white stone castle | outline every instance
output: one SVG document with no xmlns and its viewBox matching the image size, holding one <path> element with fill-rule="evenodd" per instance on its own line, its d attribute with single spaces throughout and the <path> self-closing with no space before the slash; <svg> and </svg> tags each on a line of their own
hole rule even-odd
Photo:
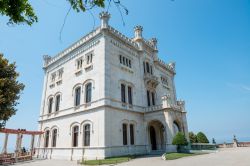
<svg viewBox="0 0 250 166">
<path fill-rule="evenodd" d="M 44 131 L 43 135 L 39 137 L 36 154 L 41 157 L 50 158 L 75 160 L 82 159 L 98 159 L 113 156 L 119 156 L 129 154 L 144 154 L 167 151 L 175 151 L 176 147 L 172 143 L 172 139 L 178 131 L 183 132 L 188 140 L 188 131 L 184 101 L 177 101 L 174 81 L 175 71 L 175 64 L 171 63 L 167 64 L 158 58 L 157 41 L 155 38 L 148 40 L 144 39 L 142 35 L 143 28 L 139 26 L 134 27 L 134 37 L 130 39 L 109 25 L 110 14 L 103 11 L 100 15 L 101 25 L 97 28 L 63 51 L 54 57 L 44 56 L 44 69 L 45 73 L 40 115 L 39 120 L 39 130 Z"/>
</svg>

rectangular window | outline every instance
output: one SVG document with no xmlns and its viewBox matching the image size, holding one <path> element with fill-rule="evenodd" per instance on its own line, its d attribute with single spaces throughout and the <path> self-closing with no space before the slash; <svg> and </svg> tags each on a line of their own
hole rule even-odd
<svg viewBox="0 0 250 166">
<path fill-rule="evenodd" d="M 131 69 L 131 60 L 129 60 L 129 66 Z"/>
<path fill-rule="evenodd" d="M 53 73 L 51 76 L 51 82 L 54 82 L 56 78 L 56 73 Z"/>
<path fill-rule="evenodd" d="M 151 93 L 152 99 L 152 105 L 155 105 L 155 93 L 153 92 Z"/>
<path fill-rule="evenodd" d="M 78 141 L 79 127 L 77 126 L 76 125 L 73 129 L 73 147 L 77 147 L 78 145 Z"/>
<path fill-rule="evenodd" d="M 129 85 L 128 90 L 128 103 L 132 105 L 133 104 L 132 99 L 132 89 Z"/>
<path fill-rule="evenodd" d="M 150 66 L 150 73 L 153 74 L 152 66 Z"/>
<path fill-rule="evenodd" d="M 147 100 L 148 106 L 152 105 L 150 103 L 150 93 L 151 92 L 147 91 Z"/>
<path fill-rule="evenodd" d="M 132 124 L 130 124 L 130 144 L 133 145 L 134 145 L 134 125 Z"/>
<path fill-rule="evenodd" d="M 82 58 L 80 59 L 78 59 L 77 62 L 77 69 L 81 69 L 82 67 L 82 62 L 83 62 Z"/>
<path fill-rule="evenodd" d="M 125 65 L 125 57 L 123 57 L 123 65 Z"/>
<path fill-rule="evenodd" d="M 126 103 L 126 98 L 125 89 L 125 85 L 123 84 L 121 84 L 121 101 L 124 103 Z"/>
<path fill-rule="evenodd" d="M 123 145 L 127 145 L 127 124 L 124 124 L 122 125 L 123 129 Z"/>
<path fill-rule="evenodd" d="M 56 98 L 56 106 L 55 110 L 56 112 L 59 111 L 60 103 L 60 95 L 57 95 Z"/>
</svg>

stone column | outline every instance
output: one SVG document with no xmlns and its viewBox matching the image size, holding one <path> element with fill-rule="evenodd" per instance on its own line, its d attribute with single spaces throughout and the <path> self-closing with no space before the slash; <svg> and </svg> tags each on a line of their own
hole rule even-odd
<svg viewBox="0 0 250 166">
<path fill-rule="evenodd" d="M 7 153 L 7 150 L 8 138 L 9 133 L 5 133 L 5 138 L 3 147 L 2 152 L 2 153 L 6 154 L 4 153 Z"/>
<path fill-rule="evenodd" d="M 35 135 L 32 135 L 31 137 L 31 141 L 30 148 L 31 156 L 33 156 L 34 147 L 34 143 Z"/>
</svg>

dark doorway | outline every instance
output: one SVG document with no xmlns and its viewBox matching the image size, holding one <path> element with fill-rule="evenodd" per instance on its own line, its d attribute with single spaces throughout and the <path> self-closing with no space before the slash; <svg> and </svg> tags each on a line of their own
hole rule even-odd
<svg viewBox="0 0 250 166">
<path fill-rule="evenodd" d="M 152 150 L 157 150 L 156 141 L 156 134 L 155 130 L 153 126 L 150 126 L 150 134 L 151 146 Z"/>
</svg>

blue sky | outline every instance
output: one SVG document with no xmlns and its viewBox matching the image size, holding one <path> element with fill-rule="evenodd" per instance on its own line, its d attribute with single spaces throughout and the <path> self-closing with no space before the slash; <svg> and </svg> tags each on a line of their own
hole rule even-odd
<svg viewBox="0 0 250 166">
<path fill-rule="evenodd" d="M 178 98 L 186 100 L 187 115 L 189 130 L 195 132 L 202 131 L 206 133 L 210 140 L 213 136 L 218 142 L 231 140 L 234 133 L 241 140 L 250 140 L 250 18 L 250 0 L 186 0 L 167 0 L 145 1 L 123 0 L 123 4 L 129 9 L 129 16 L 124 16 L 125 26 L 123 26 L 122 20 L 118 11 L 113 4 L 110 9 L 111 17 L 110 24 L 121 32 L 130 37 L 133 37 L 133 27 L 138 24 L 144 27 L 143 34 L 145 38 L 157 37 L 158 41 L 159 57 L 167 62 L 176 61 L 177 74 L 175 78 Z M 7 128 L 25 128 L 31 130 L 36 130 L 38 126 L 37 122 L 39 113 L 43 80 L 42 55 L 47 54 L 52 56 L 65 48 L 99 25 L 98 13 L 102 10 L 93 9 L 94 20 L 89 13 L 76 13 L 72 10 L 68 16 L 61 37 L 63 41 L 59 40 L 59 34 L 66 14 L 70 5 L 64 0 L 30 0 L 39 18 L 39 22 L 30 27 L 26 25 L 7 26 L 7 17 L 0 17 L 0 50 L 11 62 L 16 61 L 20 74 L 20 81 L 26 85 L 20 100 L 17 114 L 8 121 Z"/>
</svg>

